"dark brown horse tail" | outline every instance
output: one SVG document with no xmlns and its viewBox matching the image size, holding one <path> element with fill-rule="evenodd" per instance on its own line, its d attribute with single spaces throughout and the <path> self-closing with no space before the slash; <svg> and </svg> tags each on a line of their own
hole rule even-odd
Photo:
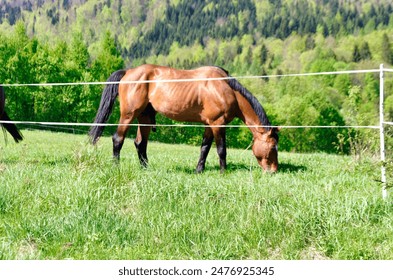
<svg viewBox="0 0 393 280">
<path fill-rule="evenodd" d="M 110 77 L 108 78 L 107 82 L 117 82 L 113 84 L 107 84 L 102 94 L 102 95 L 98 111 L 96 115 L 94 123 L 106 123 L 108 120 L 112 112 L 114 103 L 118 94 L 118 90 L 119 86 L 118 82 L 122 79 L 126 72 L 126 70 L 119 70 L 113 73 L 112 73 Z M 89 132 L 90 140 L 95 145 L 99 138 L 102 134 L 105 127 L 103 126 L 92 126 Z"/>
<path fill-rule="evenodd" d="M 18 143 L 18 142 L 23 140 L 23 136 L 22 135 L 18 129 L 15 124 L 11 123 L 3 123 L 1 124 L 3 128 L 3 129 L 7 130 L 12 136 L 13 137 L 15 142 Z M 2 116 L 0 116 L 0 120 L 7 121 L 11 121 L 6 112 L 5 113 L 4 111 Z"/>
</svg>

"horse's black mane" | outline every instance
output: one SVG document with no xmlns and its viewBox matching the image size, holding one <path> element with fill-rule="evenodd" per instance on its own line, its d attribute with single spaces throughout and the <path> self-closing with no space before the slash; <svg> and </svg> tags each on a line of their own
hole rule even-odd
<svg viewBox="0 0 393 280">
<path fill-rule="evenodd" d="M 251 93 L 234 78 L 233 77 L 229 75 L 228 71 L 220 67 L 216 66 L 218 68 L 224 71 L 230 78 L 228 81 L 229 86 L 234 90 L 238 91 L 250 104 L 254 111 L 257 115 L 260 121 L 265 128 L 269 131 L 271 128 L 271 124 L 268 118 L 264 109 L 260 103 L 255 96 Z"/>
</svg>

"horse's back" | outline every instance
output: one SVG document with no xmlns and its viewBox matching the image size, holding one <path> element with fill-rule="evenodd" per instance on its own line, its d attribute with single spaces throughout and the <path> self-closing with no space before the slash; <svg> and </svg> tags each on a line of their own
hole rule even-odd
<svg viewBox="0 0 393 280">
<path fill-rule="evenodd" d="M 223 122 L 230 121 L 233 117 L 233 113 L 235 101 L 235 95 L 229 86 L 226 80 L 205 80 L 213 78 L 224 78 L 228 76 L 226 72 L 220 68 L 212 66 L 206 66 L 190 70 L 183 70 L 163 66 L 151 65 L 143 65 L 130 70 L 126 78 L 127 80 L 131 80 L 148 81 L 144 84 L 140 84 L 130 85 L 128 89 L 128 98 L 139 98 L 137 107 L 146 106 L 150 102 L 154 110 L 174 120 L 181 121 L 212 123 L 221 118 Z"/>
<path fill-rule="evenodd" d="M 134 68 L 128 69 L 125 75 L 122 80 L 127 81 L 139 81 L 142 79 L 151 80 L 166 80 L 189 79 L 218 78 L 223 77 L 227 77 L 228 73 L 223 69 L 219 67 L 215 66 L 204 66 L 193 69 L 179 69 L 170 67 L 151 64 L 144 64 Z"/>
</svg>

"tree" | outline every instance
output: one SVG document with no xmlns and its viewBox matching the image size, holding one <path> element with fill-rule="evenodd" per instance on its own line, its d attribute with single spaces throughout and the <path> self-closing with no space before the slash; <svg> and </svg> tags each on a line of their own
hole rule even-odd
<svg viewBox="0 0 393 280">
<path fill-rule="evenodd" d="M 8 43 L 6 43 L 6 49 L 2 52 L 1 56 L 3 56 L 4 61 L 3 68 L 5 68 L 6 80 L 12 83 L 24 83 L 35 82 L 37 72 L 32 59 L 36 54 L 38 48 L 38 44 L 37 40 L 29 38 L 26 33 L 26 29 L 23 22 L 19 21 L 16 25 L 13 34 L 8 39 Z M 26 120 L 30 120 L 34 114 L 33 106 L 34 102 L 34 89 L 27 91 L 21 88 L 12 88 L 7 91 L 8 100 L 7 105 L 13 112 L 14 119 Z"/>
<path fill-rule="evenodd" d="M 368 42 L 364 42 L 361 46 L 359 52 L 361 60 L 367 60 L 372 58 L 372 57 Z"/>
<path fill-rule="evenodd" d="M 70 43 L 69 49 L 68 58 L 73 62 L 74 66 L 79 73 L 83 72 L 88 66 L 90 56 L 89 56 L 87 44 L 84 42 L 83 38 L 82 33 L 75 33 L 72 38 L 71 45 Z"/>
<path fill-rule="evenodd" d="M 386 33 L 384 33 L 382 39 L 382 58 L 384 62 L 391 64 L 393 64 L 393 55 L 389 38 Z"/>
<path fill-rule="evenodd" d="M 315 45 L 315 41 L 313 37 L 309 34 L 310 35 L 307 35 L 306 41 L 305 46 L 306 44 L 306 50 L 310 50 L 314 49 L 316 44 Z"/>
<path fill-rule="evenodd" d="M 268 56 L 268 50 L 265 44 L 262 44 L 261 51 L 261 65 L 264 65 L 266 63 Z"/>
<path fill-rule="evenodd" d="M 357 44 L 355 44 L 352 54 L 352 61 L 355 62 L 359 62 L 361 60 L 361 56 L 359 48 Z"/>
<path fill-rule="evenodd" d="M 111 73 L 124 67 L 124 61 L 121 56 L 120 52 L 117 49 L 115 40 L 112 36 L 110 31 L 106 31 L 100 43 L 100 47 L 99 52 L 92 66 L 92 71 L 93 77 L 100 81 L 105 81 L 109 77 Z"/>
</svg>

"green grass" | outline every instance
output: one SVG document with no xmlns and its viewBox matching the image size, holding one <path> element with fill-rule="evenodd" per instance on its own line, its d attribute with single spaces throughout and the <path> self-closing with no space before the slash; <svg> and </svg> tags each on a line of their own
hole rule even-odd
<svg viewBox="0 0 393 280">
<path fill-rule="evenodd" d="M 127 140 L 123 148 L 120 166 L 111 161 L 111 141 L 109 137 L 102 138 L 96 148 L 87 144 L 87 136 L 24 130 L 25 140 L 19 144 L 0 142 L 0 259 L 393 259 L 393 211 L 392 198 L 385 202 L 381 199 L 380 170 L 378 162 L 372 159 L 355 162 L 352 157 L 333 155 L 280 153 L 280 171 L 274 175 L 262 173 L 250 150 L 228 150 L 228 172 L 220 174 L 216 152 L 213 148 L 207 162 L 207 170 L 202 174 L 193 174 L 199 154 L 199 148 L 182 145 L 170 145 L 151 142 L 148 147 L 150 166 L 146 169 L 140 168 L 132 141 Z"/>
</svg>

